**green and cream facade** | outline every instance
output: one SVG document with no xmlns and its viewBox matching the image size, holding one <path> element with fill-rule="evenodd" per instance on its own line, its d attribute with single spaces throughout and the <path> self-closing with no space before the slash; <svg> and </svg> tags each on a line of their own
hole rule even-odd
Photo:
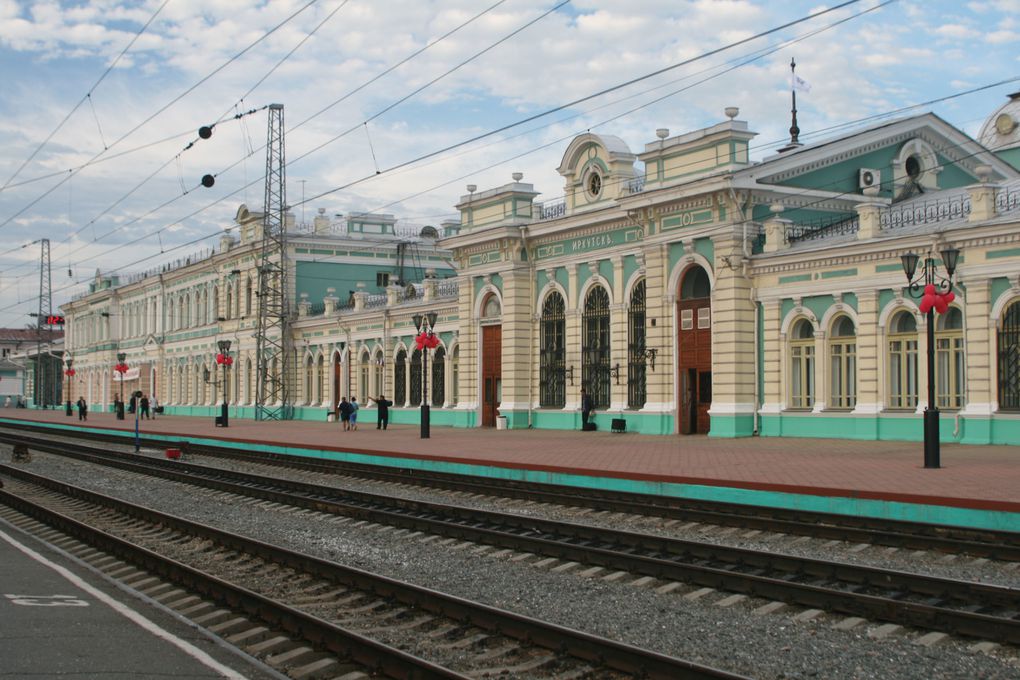
<svg viewBox="0 0 1020 680">
<path fill-rule="evenodd" d="M 897 120 L 823 142 L 791 147 L 755 163 L 748 154 L 754 133 L 736 118 L 676 137 L 662 130 L 636 154 L 617 136 L 584 134 L 570 142 L 557 169 L 563 180 L 562 199 L 539 203 L 537 190 L 517 173 L 509 184 L 480 191 L 472 185 L 457 205 L 461 220 L 446 224 L 427 268 L 438 272 L 417 284 L 368 292 L 330 281 L 346 275 L 357 285 L 385 255 L 353 237 L 302 236 L 292 241 L 295 316 L 292 341 L 300 363 L 292 375 L 297 417 L 321 419 L 340 396 L 386 394 L 395 400 L 393 422 L 417 422 L 425 381 L 434 424 L 552 428 L 578 428 L 581 387 L 592 393 L 601 430 L 622 418 L 628 431 L 666 435 L 843 437 L 866 439 L 921 439 L 920 412 L 926 405 L 926 321 L 906 287 L 900 256 L 909 252 L 935 255 L 948 245 L 961 249 L 952 309 L 936 319 L 936 381 L 944 441 L 1020 444 L 1020 174 L 1016 166 L 1016 126 L 1003 125 L 999 111 L 982 132 L 980 144 L 932 114 Z M 175 413 L 211 414 L 219 396 L 201 379 L 203 368 L 215 368 L 216 340 L 231 339 L 240 347 L 228 397 L 240 416 L 252 413 L 255 316 L 240 313 L 255 252 L 245 239 L 197 264 L 125 285 L 103 287 L 65 307 L 75 367 L 91 366 L 95 386 L 112 385 L 110 370 L 116 348 L 164 375 L 158 398 Z M 120 335 L 94 328 L 104 310 L 143 309 L 167 326 L 151 333 L 144 322 L 129 322 Z M 415 347 L 413 315 L 436 311 L 440 348 L 429 355 L 427 376 Z M 179 307 L 197 295 L 205 317 Z"/>
</svg>

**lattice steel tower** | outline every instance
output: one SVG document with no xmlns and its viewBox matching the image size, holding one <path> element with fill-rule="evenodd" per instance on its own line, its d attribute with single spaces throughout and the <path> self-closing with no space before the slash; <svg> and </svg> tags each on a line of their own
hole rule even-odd
<svg viewBox="0 0 1020 680">
<path fill-rule="evenodd" d="M 36 406 L 50 404 L 50 397 L 47 393 L 47 362 L 44 362 L 41 347 L 43 340 L 43 326 L 49 323 L 49 318 L 52 314 L 52 296 L 50 260 L 50 239 L 40 239 L 41 249 L 39 295 L 39 305 L 36 319 L 37 343 L 37 351 L 35 365 L 34 393 L 33 398 Z"/>
<path fill-rule="evenodd" d="M 256 383 L 255 420 L 289 420 L 293 414 L 289 385 L 293 375 L 291 343 L 289 335 L 289 301 L 286 226 L 284 113 L 282 104 L 271 104 L 269 108 L 265 186 L 264 216 L 261 254 L 258 260 L 258 322 L 256 334 Z"/>
</svg>

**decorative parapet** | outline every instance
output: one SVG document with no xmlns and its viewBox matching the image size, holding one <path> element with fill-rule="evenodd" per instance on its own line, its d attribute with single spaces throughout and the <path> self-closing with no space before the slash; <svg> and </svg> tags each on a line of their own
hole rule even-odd
<svg viewBox="0 0 1020 680">
<path fill-rule="evenodd" d="M 308 316 L 311 310 L 312 305 L 308 300 L 308 293 L 301 292 L 299 296 L 300 300 L 298 306 L 298 314 L 299 318 Z"/>
<path fill-rule="evenodd" d="M 361 311 L 366 308 L 366 298 L 368 294 L 362 291 L 355 291 L 352 296 L 354 301 L 354 311 L 356 312 Z"/>
<path fill-rule="evenodd" d="M 453 278 L 437 281 L 435 287 L 435 296 L 438 298 L 457 297 L 459 292 L 459 283 L 457 279 Z"/>
</svg>

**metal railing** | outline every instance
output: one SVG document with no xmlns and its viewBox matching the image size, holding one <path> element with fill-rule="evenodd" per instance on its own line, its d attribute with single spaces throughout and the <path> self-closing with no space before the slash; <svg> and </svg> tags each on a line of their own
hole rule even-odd
<svg viewBox="0 0 1020 680">
<path fill-rule="evenodd" d="M 383 307 L 387 305 L 387 294 L 374 294 L 365 296 L 364 301 L 364 308 L 369 309 Z"/>
<path fill-rule="evenodd" d="M 437 282 L 435 290 L 437 298 L 456 297 L 459 293 L 459 283 L 457 279 L 445 279 Z"/>
<path fill-rule="evenodd" d="M 564 216 L 566 212 L 566 198 L 554 202 L 542 204 L 541 209 L 540 220 L 546 220 L 553 219 Z"/>
<path fill-rule="evenodd" d="M 786 230 L 786 241 L 791 244 L 796 242 L 826 238 L 834 235 L 856 233 L 859 229 L 858 217 L 854 215 L 840 218 L 833 218 L 789 225 Z"/>
<path fill-rule="evenodd" d="M 995 208 L 997 213 L 1004 213 L 1020 208 L 1020 182 L 1013 182 L 1002 187 L 996 192 L 995 201 Z"/>
<path fill-rule="evenodd" d="M 879 221 L 881 229 L 894 229 L 916 225 L 933 223 L 948 220 L 965 218 L 971 211 L 971 201 L 969 193 L 960 193 L 933 200 L 915 200 L 906 205 L 900 206 L 893 206 L 880 212 Z"/>
</svg>

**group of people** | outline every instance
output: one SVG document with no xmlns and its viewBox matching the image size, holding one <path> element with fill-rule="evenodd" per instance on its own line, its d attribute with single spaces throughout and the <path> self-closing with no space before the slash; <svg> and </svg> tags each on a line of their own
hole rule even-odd
<svg viewBox="0 0 1020 680">
<path fill-rule="evenodd" d="M 349 402 L 345 395 L 337 405 L 337 412 L 344 431 L 357 430 L 357 415 L 360 408 L 356 396 L 352 396 Z M 377 429 L 387 430 L 389 416 L 389 407 L 393 405 L 392 401 L 387 399 L 381 394 L 378 398 L 368 397 L 368 401 L 376 403 L 377 409 Z"/>
<path fill-rule="evenodd" d="M 138 412 L 138 417 L 146 419 L 154 418 L 153 413 L 159 413 L 158 402 L 154 396 L 150 402 L 149 396 L 144 394 L 139 398 L 132 394 L 127 410 L 128 413 L 134 413 L 137 408 Z M 76 403 L 79 419 L 81 421 L 87 421 L 88 409 L 88 404 L 84 397 L 80 396 Z M 118 419 L 124 419 L 125 405 L 119 394 L 114 396 L 114 411 Z"/>
<path fill-rule="evenodd" d="M 139 418 L 149 419 L 152 417 L 150 409 L 150 400 L 148 395 L 143 394 L 139 398 L 133 393 L 130 399 L 127 409 L 127 413 L 134 414 L 137 409 Z M 119 394 L 114 397 L 114 407 L 117 419 L 124 419 L 125 405 Z M 158 403 L 153 396 L 152 402 L 158 409 Z M 85 400 L 81 397 L 79 403 Z"/>
</svg>

